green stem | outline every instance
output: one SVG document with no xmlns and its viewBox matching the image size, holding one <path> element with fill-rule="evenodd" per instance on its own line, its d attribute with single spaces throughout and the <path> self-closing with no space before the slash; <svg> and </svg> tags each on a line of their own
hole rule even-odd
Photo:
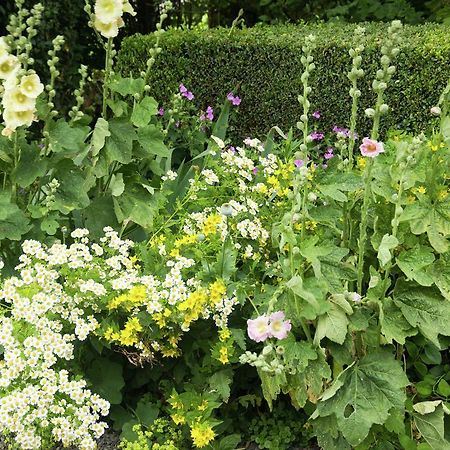
<svg viewBox="0 0 450 450">
<path fill-rule="evenodd" d="M 14 134 L 13 155 L 14 167 L 13 171 L 17 168 L 20 158 L 18 140 L 18 133 L 19 132 L 15 131 Z M 12 201 L 16 201 L 17 195 L 17 186 L 15 182 L 11 182 L 11 193 Z"/>
<path fill-rule="evenodd" d="M 361 213 L 360 231 L 358 247 L 358 254 L 357 277 L 357 292 L 362 296 L 362 287 L 363 273 L 365 249 L 367 236 L 368 213 L 371 197 L 371 171 L 373 163 L 373 159 L 369 159 L 366 166 L 364 175 L 365 183 L 365 187 L 363 203 Z"/>
<path fill-rule="evenodd" d="M 105 70 L 103 84 L 103 95 L 102 112 L 102 116 L 106 121 L 107 119 L 106 115 L 107 111 L 108 89 L 109 77 L 112 66 L 112 60 L 111 55 L 113 39 L 109 37 L 107 44 L 105 60 Z"/>
<path fill-rule="evenodd" d="M 349 146 L 348 144 L 348 158 L 349 160 L 347 170 L 351 171 L 353 167 L 353 152 L 355 141 L 354 137 L 355 135 L 357 115 L 358 105 L 358 97 L 354 94 L 352 102 L 352 109 L 350 121 Z M 356 91 L 357 87 L 357 83 L 355 80 L 353 83 L 353 87 Z"/>
</svg>

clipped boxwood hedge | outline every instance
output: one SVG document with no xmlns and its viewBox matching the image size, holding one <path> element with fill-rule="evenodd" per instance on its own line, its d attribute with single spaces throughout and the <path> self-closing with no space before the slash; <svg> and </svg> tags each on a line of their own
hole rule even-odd
<svg viewBox="0 0 450 450">
<path fill-rule="evenodd" d="M 354 43 L 353 32 L 355 25 L 330 23 L 323 24 L 264 26 L 241 30 L 215 29 L 204 31 L 167 31 L 162 39 L 163 53 L 159 56 L 151 77 L 152 94 L 161 101 L 166 102 L 181 81 L 194 92 L 199 107 L 204 108 L 209 104 L 214 104 L 231 90 L 238 91 L 243 100 L 233 134 L 241 136 L 260 136 L 276 124 L 285 130 L 297 122 L 301 111 L 296 97 L 300 90 L 300 78 L 303 68 L 300 61 L 302 44 L 306 35 L 312 33 L 317 36 L 318 47 L 315 52 L 316 69 L 312 78 L 313 91 L 311 99 L 313 110 L 318 109 L 323 113 L 322 129 L 336 125 L 346 125 L 350 112 L 350 101 L 348 95 L 349 82 L 346 75 L 351 63 L 348 50 Z M 387 91 L 387 102 L 394 110 L 384 121 L 384 128 L 398 128 L 416 132 L 430 129 L 435 122 L 431 119 L 429 110 L 437 101 L 450 76 L 450 27 L 436 24 L 404 26 L 402 50 L 396 61 L 397 73 Z M 366 23 L 365 49 L 363 56 L 363 67 L 367 74 L 361 83 L 362 96 L 361 105 L 366 109 L 374 104 L 374 95 L 369 86 L 379 65 L 379 47 L 389 25 L 377 23 Z M 119 69 L 126 74 L 137 73 L 144 68 L 154 36 L 135 35 L 124 40 L 118 58 Z M 362 133 L 367 133 L 367 120 L 362 116 L 357 129 Z"/>
</svg>

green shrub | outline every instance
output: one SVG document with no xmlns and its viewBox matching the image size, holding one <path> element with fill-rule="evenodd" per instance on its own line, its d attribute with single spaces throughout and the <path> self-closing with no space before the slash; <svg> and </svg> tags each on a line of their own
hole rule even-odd
<svg viewBox="0 0 450 450">
<path fill-rule="evenodd" d="M 321 109 L 323 118 L 319 127 L 328 127 L 345 124 L 350 114 L 346 92 L 349 82 L 346 76 L 351 59 L 345 50 L 353 44 L 354 25 L 332 24 L 312 24 L 303 26 L 265 26 L 241 30 L 217 29 L 206 31 L 169 31 L 162 38 L 163 51 L 151 75 L 152 95 L 165 102 L 181 81 L 193 90 L 200 107 L 204 107 L 219 95 L 223 95 L 239 86 L 239 94 L 243 99 L 239 119 L 233 134 L 240 136 L 257 136 L 266 132 L 275 124 L 286 130 L 299 119 L 301 112 L 297 100 L 303 68 L 301 64 L 301 49 L 305 35 L 316 33 L 318 47 L 314 56 L 317 67 L 312 77 L 312 83 L 319 88 L 311 96 L 312 110 Z M 394 110 L 384 120 L 384 128 L 398 128 L 414 132 L 430 129 L 431 123 L 429 110 L 436 102 L 449 77 L 450 41 L 450 27 L 428 24 L 416 26 L 405 26 L 402 52 L 397 59 L 395 81 L 387 90 L 387 102 Z M 369 86 L 379 65 L 379 41 L 386 34 L 387 25 L 369 22 L 366 26 L 366 49 L 363 55 L 363 68 L 367 71 L 361 87 L 362 92 L 361 105 L 366 108 L 374 104 L 374 95 Z M 137 73 L 144 68 L 154 37 L 135 35 L 124 40 L 119 56 L 119 66 L 124 73 Z M 362 134 L 367 133 L 368 123 L 366 118 L 362 117 L 357 129 Z"/>
</svg>

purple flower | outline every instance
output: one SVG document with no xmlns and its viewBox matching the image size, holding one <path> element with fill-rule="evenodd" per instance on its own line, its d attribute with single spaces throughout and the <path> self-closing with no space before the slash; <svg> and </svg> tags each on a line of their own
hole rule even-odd
<svg viewBox="0 0 450 450">
<path fill-rule="evenodd" d="M 334 126 L 332 130 L 334 132 L 343 136 L 343 137 L 350 138 L 351 136 L 351 132 L 349 129 L 341 127 L 335 126 Z M 353 138 L 355 141 L 358 137 L 359 136 L 355 133 L 353 133 Z"/>
<path fill-rule="evenodd" d="M 255 167 L 252 171 L 253 174 L 256 175 L 258 171 L 258 168 Z"/>
<path fill-rule="evenodd" d="M 179 86 L 179 90 L 181 94 L 184 94 L 188 92 L 187 88 L 184 86 L 185 85 L 181 83 Z"/>
<path fill-rule="evenodd" d="M 208 106 L 206 110 L 206 117 L 209 121 L 213 121 L 214 117 L 214 111 L 212 107 L 210 106 Z"/>
<path fill-rule="evenodd" d="M 278 339 L 284 339 L 287 337 L 288 333 L 291 329 L 291 325 L 290 320 L 285 320 L 285 313 L 282 311 L 277 311 L 269 316 L 269 320 L 270 332 L 271 337 L 275 337 Z"/>
<path fill-rule="evenodd" d="M 189 100 L 193 100 L 194 98 L 194 96 L 192 92 L 187 89 L 184 85 L 184 84 L 181 83 L 179 86 L 179 90 L 183 97 L 187 98 Z"/>
<path fill-rule="evenodd" d="M 315 119 L 319 119 L 321 118 L 321 114 L 320 111 L 316 110 L 318 111 L 314 111 L 312 114 L 312 117 Z"/>
<path fill-rule="evenodd" d="M 294 160 L 294 165 L 298 168 L 302 167 L 304 164 L 304 160 L 299 159 L 295 159 L 297 160 Z"/>
<path fill-rule="evenodd" d="M 233 153 L 236 153 L 236 151 L 235 147 L 230 145 L 228 149 L 230 151 Z"/>
<path fill-rule="evenodd" d="M 324 157 L 327 161 L 328 160 L 334 157 L 333 150 L 333 148 L 332 147 L 328 147 L 327 151 L 324 155 Z"/>
<path fill-rule="evenodd" d="M 233 106 L 239 106 L 241 102 L 241 98 L 238 96 L 234 96 L 234 95 L 231 91 L 227 96 L 228 101 L 230 101 L 231 102 Z"/>
<path fill-rule="evenodd" d="M 249 319 L 247 321 L 247 332 L 249 337 L 256 342 L 262 342 L 266 340 L 266 339 L 270 337 L 269 319 L 265 314 L 253 320 Z"/>
<path fill-rule="evenodd" d="M 158 111 L 158 113 L 160 116 L 164 116 L 165 112 L 165 109 L 162 107 L 160 107 Z"/>
<path fill-rule="evenodd" d="M 314 141 L 321 141 L 324 137 L 324 133 L 318 132 L 319 131 L 315 131 L 309 134 L 310 138 Z"/>
<path fill-rule="evenodd" d="M 201 122 L 202 121 L 205 121 L 206 119 L 205 114 L 202 113 L 199 118 Z"/>
<path fill-rule="evenodd" d="M 194 99 L 194 96 L 192 92 L 190 91 L 189 91 L 186 93 L 181 95 L 184 95 L 187 99 L 191 101 L 192 100 Z"/>
</svg>

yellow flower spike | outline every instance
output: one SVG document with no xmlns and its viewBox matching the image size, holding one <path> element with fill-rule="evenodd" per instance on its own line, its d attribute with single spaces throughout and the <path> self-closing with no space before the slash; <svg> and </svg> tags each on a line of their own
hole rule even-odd
<svg viewBox="0 0 450 450">
<path fill-rule="evenodd" d="M 199 423 L 192 426 L 191 431 L 191 437 L 196 448 L 202 448 L 208 445 L 212 441 L 213 441 L 216 436 L 215 432 L 213 431 L 211 426 L 206 423 Z"/>
<path fill-rule="evenodd" d="M 108 341 L 112 341 L 113 339 L 114 331 L 112 327 L 108 327 L 104 334 L 104 338 Z"/>
<path fill-rule="evenodd" d="M 223 364 L 227 364 L 229 362 L 228 353 L 228 349 L 226 346 L 222 346 L 219 351 L 219 356 L 218 360 Z"/>
<path fill-rule="evenodd" d="M 177 257 L 180 256 L 180 252 L 179 249 L 173 249 L 169 254 L 169 256 L 173 257 Z"/>
<path fill-rule="evenodd" d="M 222 342 L 224 342 L 231 337 L 231 333 L 229 329 L 227 328 L 223 328 L 225 329 L 220 330 L 218 334 L 219 334 L 219 340 Z"/>
<path fill-rule="evenodd" d="M 221 280 L 216 280 L 214 283 L 210 284 L 209 288 L 210 296 L 210 302 L 214 305 L 221 301 L 226 293 L 226 287 L 223 281 Z"/>
</svg>

